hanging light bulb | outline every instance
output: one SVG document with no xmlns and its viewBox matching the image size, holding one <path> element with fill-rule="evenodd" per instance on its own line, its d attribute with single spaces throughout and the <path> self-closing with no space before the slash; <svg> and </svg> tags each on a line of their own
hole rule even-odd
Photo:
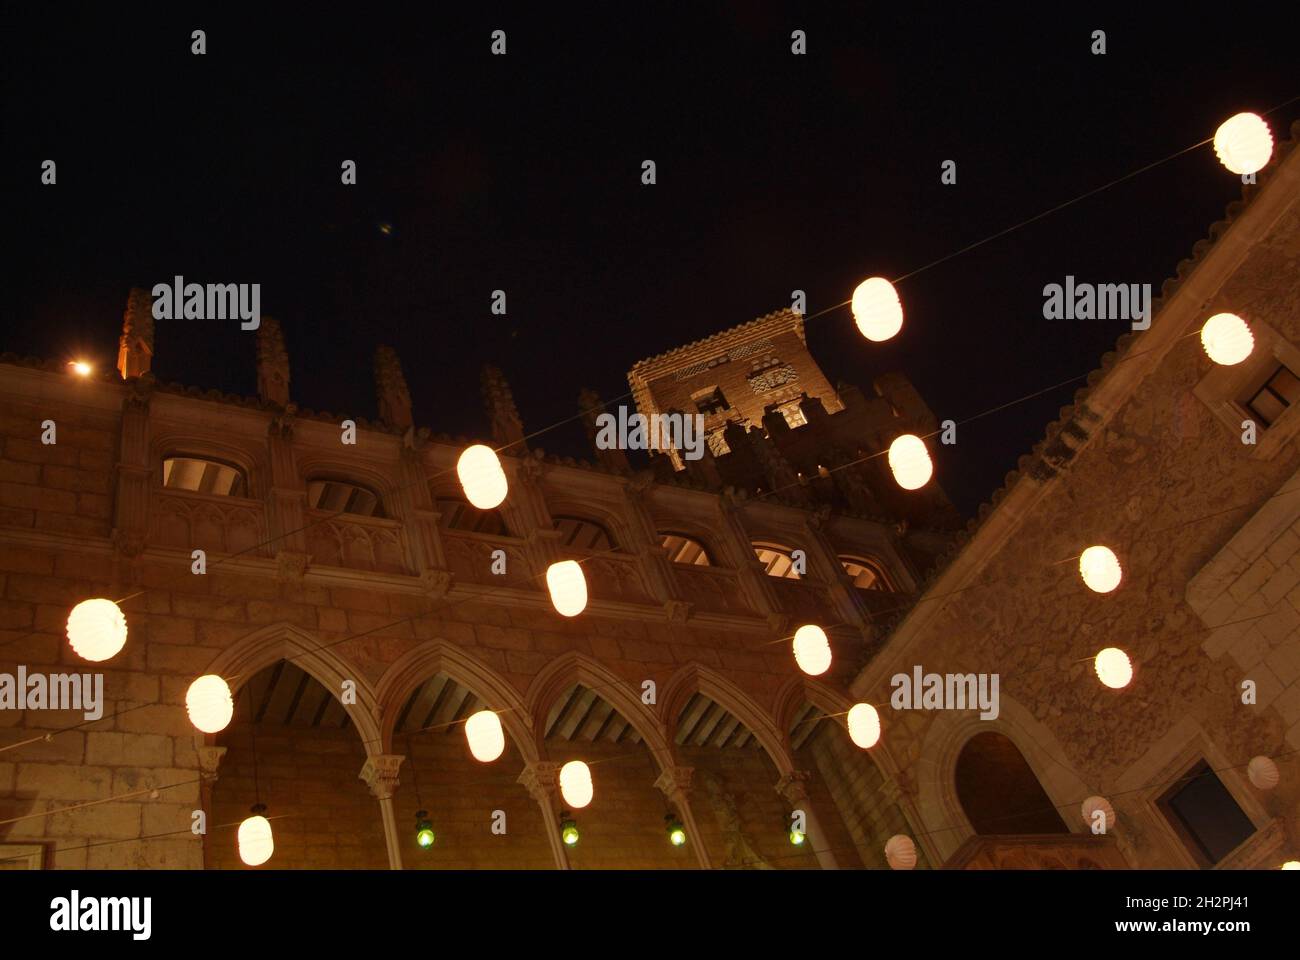
<svg viewBox="0 0 1300 960">
<path fill-rule="evenodd" d="M 205 733 L 216 733 L 226 728 L 232 719 L 234 706 L 232 694 L 227 682 L 220 676 L 211 674 L 198 677 L 189 687 L 186 694 L 187 713 L 192 724 L 199 730 Z"/>
<path fill-rule="evenodd" d="M 568 846 L 574 846 L 579 842 L 580 835 L 575 821 L 566 810 L 560 814 L 561 818 L 561 823 L 560 828 L 562 841 Z"/>
<path fill-rule="evenodd" d="M 481 510 L 493 509 L 503 503 L 508 491 L 508 484 L 498 456 L 494 450 L 486 445 L 478 444 L 468 447 L 461 455 L 457 464 L 457 474 L 467 499 L 475 507 Z"/>
<path fill-rule="evenodd" d="M 1091 546 L 1084 550 L 1079 559 L 1079 570 L 1082 578 L 1088 587 L 1097 593 L 1109 593 L 1118 587 L 1122 578 L 1122 569 L 1119 561 L 1113 551 L 1103 545 Z"/>
<path fill-rule="evenodd" d="M 791 844 L 795 846 L 800 846 L 806 841 L 806 830 L 792 824 L 789 829 L 788 834 Z"/>
<path fill-rule="evenodd" d="M 914 868 L 918 860 L 914 842 L 909 836 L 899 834 L 892 837 L 887 841 L 884 849 L 888 865 L 895 870 L 910 870 Z"/>
<path fill-rule="evenodd" d="M 552 602 L 557 612 L 568 617 L 576 616 L 585 609 L 587 602 L 587 586 L 581 566 L 577 561 L 566 560 L 551 564 L 548 568 L 546 578 Z"/>
<path fill-rule="evenodd" d="M 264 804 L 257 804 L 250 809 L 253 815 L 241 822 L 238 832 L 238 849 L 241 860 L 249 866 L 258 866 L 268 861 L 273 854 L 274 844 L 271 825 L 264 815 L 266 808 Z"/>
<path fill-rule="evenodd" d="M 674 846 L 679 847 L 685 844 L 686 840 L 686 834 L 684 826 L 681 822 L 675 815 L 670 813 L 665 818 L 668 836 L 670 843 Z"/>
<path fill-rule="evenodd" d="M 915 435 L 905 434 L 895 439 L 891 444 L 888 453 L 888 462 L 896 482 L 905 490 L 915 490 L 925 485 L 930 479 L 933 473 L 933 465 L 924 441 Z"/>
<path fill-rule="evenodd" d="M 1218 127 L 1214 137 L 1215 153 L 1221 163 L 1230 171 L 1239 175 L 1255 173 L 1267 164 L 1272 154 L 1273 140 L 1269 126 L 1259 115 L 1244 111 L 1233 116 Z"/>
<path fill-rule="evenodd" d="M 496 760 L 504 752 L 505 740 L 500 720 L 496 713 L 490 710 L 481 710 L 470 716 L 466 722 L 465 731 L 469 748 L 475 759 L 485 763 Z"/>
<path fill-rule="evenodd" d="M 85 660 L 99 662 L 110 659 L 122 650 L 127 638 L 127 626 L 125 617 L 114 601 L 97 598 L 80 602 L 71 610 L 67 623 L 67 636 L 72 649 Z"/>
<path fill-rule="evenodd" d="M 874 342 L 887 341 L 898 333 L 903 323 L 903 312 L 900 299 L 894 285 L 887 279 L 880 277 L 872 277 L 859 284 L 852 295 L 851 308 L 857 327 L 864 337 Z"/>
<path fill-rule="evenodd" d="M 432 847 L 435 841 L 435 835 L 432 824 L 428 817 L 427 811 L 419 810 L 416 814 L 416 832 L 415 839 L 419 847 L 426 850 Z"/>
<path fill-rule="evenodd" d="M 584 761 L 574 760 L 564 764 L 559 773 L 559 780 L 561 793 L 565 801 L 570 807 L 580 809 L 587 806 L 591 802 L 594 792 L 590 769 Z"/>
<path fill-rule="evenodd" d="M 799 627 L 793 638 L 793 650 L 796 663 L 803 672 L 815 676 L 825 673 L 830 667 L 832 660 L 832 654 L 828 639 L 824 631 L 819 626 L 810 624 Z"/>
<path fill-rule="evenodd" d="M 1133 667 L 1127 654 L 1122 650 L 1112 647 L 1101 650 L 1095 657 L 1095 669 L 1098 677 L 1103 684 L 1113 689 L 1120 689 L 1127 686 L 1133 677 Z"/>
<path fill-rule="evenodd" d="M 879 715 L 874 706 L 866 703 L 859 703 L 851 707 L 847 716 L 847 723 L 850 736 L 853 742 L 862 749 L 870 749 L 879 741 L 881 734 L 881 727 Z"/>
<path fill-rule="evenodd" d="M 1254 346 L 1254 338 L 1249 326 L 1243 319 L 1235 314 L 1226 312 L 1212 315 L 1202 327 L 1200 337 L 1204 350 L 1213 362 L 1222 365 L 1236 365 L 1250 356 Z"/>
</svg>

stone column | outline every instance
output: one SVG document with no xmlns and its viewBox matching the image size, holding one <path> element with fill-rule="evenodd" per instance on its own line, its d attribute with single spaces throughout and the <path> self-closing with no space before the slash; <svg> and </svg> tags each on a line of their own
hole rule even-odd
<svg viewBox="0 0 1300 960">
<path fill-rule="evenodd" d="M 822 869 L 839 869 L 837 860 L 829 847 L 829 839 L 823 830 L 813 807 L 806 784 L 810 774 L 806 771 L 793 771 L 782 776 L 774 788 L 793 808 L 804 811 L 807 830 L 806 837 Z"/>
<path fill-rule="evenodd" d="M 197 736 L 196 752 L 198 757 L 200 778 L 200 807 L 209 818 L 213 812 L 213 793 L 220 763 L 227 751 L 227 747 L 205 744 L 203 735 Z M 203 851 L 203 863 L 205 867 L 210 861 L 210 831 L 205 830 L 202 841 Z"/>
<path fill-rule="evenodd" d="M 678 766 L 665 769 L 655 783 L 656 788 L 665 794 L 687 831 L 688 841 L 692 846 L 701 869 L 711 869 L 711 863 L 704 845 L 702 835 L 694 818 L 689 799 L 692 787 L 694 768 Z"/>
<path fill-rule="evenodd" d="M 392 870 L 402 870 L 402 865 L 398 831 L 393 804 L 393 796 L 399 784 L 398 771 L 405 757 L 400 755 L 373 755 L 368 757 L 359 775 L 367 784 L 371 792 L 379 801 L 390 865 Z"/>
<path fill-rule="evenodd" d="M 113 542 L 120 555 L 133 559 L 143 551 L 148 534 L 150 507 L 150 412 L 153 389 L 152 377 L 130 381 L 123 400 L 118 455 L 115 471 L 115 490 Z"/>
<path fill-rule="evenodd" d="M 559 763 L 539 761 L 526 765 L 518 780 L 527 790 L 540 807 L 547 837 L 558 870 L 570 869 L 567 852 L 559 833 L 558 781 Z"/>
</svg>

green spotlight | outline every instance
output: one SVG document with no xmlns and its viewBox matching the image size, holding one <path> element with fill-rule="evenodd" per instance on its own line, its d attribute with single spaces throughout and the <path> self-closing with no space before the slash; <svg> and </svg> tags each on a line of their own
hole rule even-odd
<svg viewBox="0 0 1300 960">
<path fill-rule="evenodd" d="M 428 815 L 426 810 L 421 810 L 416 813 L 416 843 L 423 849 L 429 849 L 435 843 L 435 835 L 431 821 L 427 819 Z"/>
<path fill-rule="evenodd" d="M 792 845 L 798 846 L 803 844 L 806 838 L 806 832 L 795 827 L 791 827 L 789 831 L 789 838 Z"/>
<path fill-rule="evenodd" d="M 569 846 L 573 846 L 577 844 L 579 839 L 579 833 L 576 822 L 567 811 L 561 812 L 561 822 L 560 826 L 562 839 L 565 844 Z"/>
<path fill-rule="evenodd" d="M 672 845 L 679 847 L 685 844 L 687 838 L 684 826 L 678 818 L 672 814 L 668 814 L 665 818 L 669 840 Z"/>
</svg>

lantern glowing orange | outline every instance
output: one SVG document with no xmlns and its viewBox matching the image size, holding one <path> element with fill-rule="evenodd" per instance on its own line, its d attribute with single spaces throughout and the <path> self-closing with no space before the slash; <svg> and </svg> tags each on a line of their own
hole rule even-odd
<svg viewBox="0 0 1300 960">
<path fill-rule="evenodd" d="M 851 308 L 857 327 L 864 337 L 874 342 L 886 341 L 898 333 L 903 323 L 903 312 L 900 299 L 894 285 L 887 279 L 880 277 L 872 277 L 859 284 L 852 295 Z"/>
<path fill-rule="evenodd" d="M 1255 173 L 1267 164 L 1272 154 L 1273 140 L 1269 126 L 1259 115 L 1244 111 L 1233 116 L 1218 127 L 1214 137 L 1214 149 L 1219 161 L 1231 172 L 1241 175 Z"/>
<path fill-rule="evenodd" d="M 261 815 L 265 808 L 260 805 L 253 807 L 254 815 L 244 820 L 238 830 L 238 847 L 240 859 L 249 866 L 258 866 L 268 861 L 274 852 L 274 843 L 271 826 L 267 818 Z"/>
<path fill-rule="evenodd" d="M 853 742 L 862 749 L 870 749 L 879 741 L 881 734 L 881 727 L 879 715 L 874 706 L 864 703 L 857 703 L 849 711 L 847 717 L 847 723 L 850 736 Z"/>
<path fill-rule="evenodd" d="M 885 853 L 888 864 L 893 870 L 909 870 L 914 868 L 917 862 L 917 854 L 914 842 L 909 836 L 899 834 L 890 838 L 885 845 Z"/>
<path fill-rule="evenodd" d="M 1106 686 L 1113 689 L 1121 689 L 1129 684 L 1133 676 L 1133 667 L 1127 654 L 1118 648 L 1111 647 L 1101 650 L 1095 657 L 1095 671 L 1100 681 Z"/>
<path fill-rule="evenodd" d="M 1202 328 L 1200 336 L 1203 347 L 1211 360 L 1217 364 L 1228 366 L 1238 364 L 1248 358 L 1253 351 L 1254 338 L 1249 326 L 1241 317 L 1231 313 L 1219 313 L 1209 318 Z"/>
<path fill-rule="evenodd" d="M 1112 805 L 1106 798 L 1099 796 L 1093 796 L 1086 799 L 1081 806 L 1081 816 L 1086 826 L 1095 833 L 1101 834 L 1108 833 L 1113 827 L 1116 821 L 1116 815 Z"/>
<path fill-rule="evenodd" d="M 508 491 L 507 480 L 496 452 L 486 445 L 477 444 L 469 447 L 461 454 L 457 464 L 457 474 L 467 499 L 475 507 L 481 510 L 493 509 L 503 503 Z"/>
<path fill-rule="evenodd" d="M 562 796 L 568 806 L 576 809 L 585 807 L 593 800 L 594 790 L 589 766 L 584 761 L 574 760 L 564 764 L 559 773 L 559 783 Z"/>
<path fill-rule="evenodd" d="M 805 673 L 816 676 L 826 672 L 832 661 L 832 654 L 828 639 L 823 629 L 818 626 L 809 624 L 800 627 L 796 632 L 793 639 L 793 650 L 797 665 Z"/>
<path fill-rule="evenodd" d="M 85 660 L 99 662 L 112 658 L 124 647 L 127 637 L 127 626 L 125 618 L 115 602 L 100 597 L 79 602 L 71 611 L 67 623 L 67 636 L 72 649 Z"/>
<path fill-rule="evenodd" d="M 915 435 L 905 434 L 893 440 L 888 452 L 888 462 L 896 482 L 903 488 L 909 490 L 919 489 L 929 481 L 933 473 L 933 466 L 925 442 Z"/>
<path fill-rule="evenodd" d="M 501 756 L 505 746 L 505 740 L 500 720 L 496 713 L 490 710 L 481 710 L 470 716 L 466 722 L 465 731 L 469 748 L 474 757 L 481 762 L 491 762 Z"/>
<path fill-rule="evenodd" d="M 1084 583 L 1092 590 L 1099 593 L 1108 593 L 1117 588 L 1122 580 L 1122 570 L 1119 560 L 1112 550 L 1104 546 L 1091 546 L 1084 550 L 1079 559 L 1079 570 Z"/>
<path fill-rule="evenodd" d="M 231 691 L 227 683 L 222 677 L 215 675 L 205 675 L 198 678 L 189 686 L 186 696 L 186 705 L 189 718 L 192 724 L 199 730 L 206 733 L 216 733 L 226 728 L 232 718 L 234 706 Z"/>
<path fill-rule="evenodd" d="M 546 577 L 549 592 L 554 607 L 562 616 L 573 617 L 585 610 L 588 598 L 586 581 L 580 564 L 572 559 L 551 564 L 548 568 Z"/>
</svg>

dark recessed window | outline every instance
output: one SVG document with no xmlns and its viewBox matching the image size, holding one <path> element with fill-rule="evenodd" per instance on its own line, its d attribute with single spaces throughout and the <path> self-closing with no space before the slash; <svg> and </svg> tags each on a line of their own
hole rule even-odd
<svg viewBox="0 0 1300 960">
<path fill-rule="evenodd" d="M 163 459 L 163 484 L 165 488 L 222 496 L 244 497 L 246 492 L 245 478 L 241 471 L 230 465 L 198 457 L 173 456 Z"/>
<path fill-rule="evenodd" d="M 311 480 L 307 485 L 308 499 L 309 505 L 313 508 L 334 513 L 345 513 L 369 517 L 382 517 L 383 514 L 378 496 L 372 491 L 363 487 L 343 481 L 329 480 Z"/>
<path fill-rule="evenodd" d="M 699 411 L 706 416 L 717 414 L 729 410 L 730 406 L 720 388 L 715 388 L 711 390 L 693 397 Z"/>
<path fill-rule="evenodd" d="M 439 513 L 439 526 L 444 529 L 461 530 L 494 536 L 509 535 L 509 530 L 503 518 L 497 510 L 479 510 L 463 500 L 452 498 L 441 497 L 436 499 L 436 508 Z"/>
<path fill-rule="evenodd" d="M 693 538 L 677 534 L 662 534 L 662 544 L 666 549 L 671 562 L 692 565 L 711 566 L 711 560 L 707 548 L 699 541 Z"/>
<path fill-rule="evenodd" d="M 1217 864 L 1255 832 L 1253 824 L 1206 762 L 1201 760 L 1159 800 L 1159 805 L 1183 841 L 1198 859 L 1208 866 Z"/>
<path fill-rule="evenodd" d="M 614 540 L 607 530 L 597 522 L 583 518 L 568 516 L 558 516 L 554 518 L 556 530 L 562 534 L 561 541 L 564 545 L 593 550 L 611 550 L 614 546 Z"/>
<path fill-rule="evenodd" d="M 1284 365 L 1280 365 L 1263 385 L 1247 402 L 1247 406 L 1252 415 L 1266 427 L 1276 422 L 1289 407 L 1300 401 L 1300 378 Z"/>
<path fill-rule="evenodd" d="M 882 565 L 875 561 L 865 558 L 846 556 L 838 557 L 846 572 L 853 581 L 853 585 L 859 589 L 878 590 L 891 590 L 892 588 Z"/>
</svg>

